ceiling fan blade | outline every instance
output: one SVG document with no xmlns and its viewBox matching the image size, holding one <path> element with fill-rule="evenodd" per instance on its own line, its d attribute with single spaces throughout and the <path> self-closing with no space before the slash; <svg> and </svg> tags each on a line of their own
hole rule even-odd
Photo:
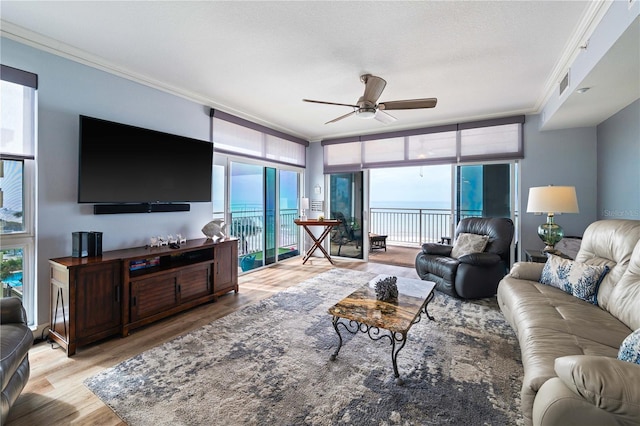
<svg viewBox="0 0 640 426">
<path fill-rule="evenodd" d="M 374 117 L 374 119 L 378 120 L 384 124 L 389 124 L 394 122 L 397 121 L 397 118 L 379 109 L 378 109 Z"/>
<path fill-rule="evenodd" d="M 356 105 L 340 103 L 329 102 L 323 101 L 313 100 L 307 99 L 303 99 L 304 102 L 316 103 L 320 104 L 335 105 L 342 106 L 346 106 L 354 108 L 358 108 L 358 106 Z"/>
<path fill-rule="evenodd" d="M 328 124 L 333 123 L 348 117 L 355 114 L 356 112 L 357 111 L 353 111 L 349 113 L 336 118 L 332 120 L 325 123 L 326 124 Z"/>
<path fill-rule="evenodd" d="M 422 98 L 424 99 L 405 100 L 395 101 L 391 101 L 378 104 L 378 108 L 384 110 L 397 110 L 410 109 L 431 108 L 435 107 L 437 103 L 437 98 Z"/>
<path fill-rule="evenodd" d="M 382 93 L 386 85 L 386 81 L 379 77 L 368 74 L 364 74 L 366 75 L 361 76 L 361 81 L 365 82 L 365 90 L 362 100 L 370 102 L 375 104 Z"/>
</svg>

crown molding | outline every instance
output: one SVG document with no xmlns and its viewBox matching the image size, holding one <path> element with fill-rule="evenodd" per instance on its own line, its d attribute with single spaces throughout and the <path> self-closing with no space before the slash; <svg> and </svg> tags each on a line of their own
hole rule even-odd
<svg viewBox="0 0 640 426">
<path fill-rule="evenodd" d="M 156 80 L 146 75 L 138 73 L 97 56 L 82 50 L 3 20 L 0 20 L 0 32 L 1 36 L 31 47 L 105 72 L 143 85 L 206 106 L 207 115 L 210 108 L 217 109 L 300 138 L 308 140 L 308 136 L 283 127 L 217 102 L 194 92 Z"/>
</svg>

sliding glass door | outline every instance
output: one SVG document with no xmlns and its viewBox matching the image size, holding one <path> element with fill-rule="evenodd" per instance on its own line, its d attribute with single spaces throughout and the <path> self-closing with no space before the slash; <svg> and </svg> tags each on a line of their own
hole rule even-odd
<svg viewBox="0 0 640 426">
<path fill-rule="evenodd" d="M 359 259 L 363 259 L 363 171 L 353 173 L 341 173 L 329 175 L 329 205 L 331 218 L 340 220 L 341 224 L 332 229 L 330 241 L 330 255 Z"/>
<path fill-rule="evenodd" d="M 456 224 L 462 218 L 471 216 L 486 217 L 504 217 L 513 218 L 512 185 L 511 170 L 513 165 L 506 163 L 500 164 L 462 165 L 456 168 L 457 179 L 456 206 Z"/>
<path fill-rule="evenodd" d="M 238 239 L 239 251 L 239 267 L 243 273 L 284 259 L 298 255 L 300 242 L 298 228 L 293 221 L 297 216 L 297 201 L 300 196 L 300 171 L 281 169 L 256 163 L 245 162 L 241 159 L 233 160 L 225 156 L 217 155 L 213 171 L 213 218 L 224 218 L 227 225 L 227 234 Z"/>
</svg>

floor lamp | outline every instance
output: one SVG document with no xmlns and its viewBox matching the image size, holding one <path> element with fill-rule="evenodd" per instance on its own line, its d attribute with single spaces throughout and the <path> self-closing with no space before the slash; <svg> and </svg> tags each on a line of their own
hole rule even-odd
<svg viewBox="0 0 640 426">
<path fill-rule="evenodd" d="M 579 211 L 575 187 L 571 186 L 547 186 L 543 187 L 533 187 L 529 189 L 529 195 L 527 209 L 527 213 L 547 213 L 547 222 L 538 226 L 538 235 L 545 244 L 544 252 L 557 253 L 554 247 L 564 236 L 564 232 L 561 226 L 555 223 L 554 218 L 554 213 L 579 213 Z"/>
</svg>

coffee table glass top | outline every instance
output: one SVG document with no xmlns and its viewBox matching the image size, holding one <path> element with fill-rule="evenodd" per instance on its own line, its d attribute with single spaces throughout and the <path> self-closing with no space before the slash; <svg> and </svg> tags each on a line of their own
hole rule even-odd
<svg viewBox="0 0 640 426">
<path fill-rule="evenodd" d="M 343 318 L 394 332 L 406 333 L 420 314 L 426 300 L 432 292 L 435 286 L 433 282 L 397 277 L 398 297 L 397 301 L 389 302 L 376 300 L 375 283 L 389 275 L 380 275 L 371 280 L 368 284 L 358 289 L 329 309 L 331 315 Z"/>
</svg>

